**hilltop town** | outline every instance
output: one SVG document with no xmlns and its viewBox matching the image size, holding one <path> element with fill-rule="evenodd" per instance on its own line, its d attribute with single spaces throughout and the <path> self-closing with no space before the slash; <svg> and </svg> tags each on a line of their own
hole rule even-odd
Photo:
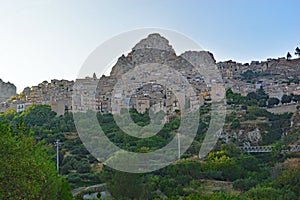
<svg viewBox="0 0 300 200">
<path fill-rule="evenodd" d="M 163 66 L 167 66 L 179 72 L 188 82 L 194 88 L 194 93 L 189 98 L 181 97 L 181 101 L 190 106 L 198 104 L 203 104 L 211 101 L 212 83 L 215 82 L 223 83 L 226 89 L 231 88 L 233 92 L 238 93 L 245 96 L 251 92 L 254 92 L 262 87 L 269 96 L 281 100 L 283 95 L 300 95 L 300 85 L 299 81 L 300 73 L 300 59 L 292 59 L 283 57 L 276 59 L 271 58 L 264 61 L 254 61 L 242 64 L 231 60 L 223 62 L 216 63 L 212 53 L 205 51 L 187 51 L 180 55 L 176 55 L 175 51 L 167 39 L 155 33 L 142 40 L 132 48 L 132 51 L 126 55 L 121 55 L 113 67 L 109 76 L 102 75 L 100 78 L 95 73 L 85 78 L 73 80 L 58 80 L 54 79 L 49 82 L 45 81 L 35 86 L 25 88 L 20 94 L 16 94 L 16 88 L 13 84 L 4 82 L 0 79 L 0 112 L 4 112 L 8 109 L 12 108 L 19 112 L 23 112 L 30 104 L 46 104 L 51 105 L 52 109 L 60 115 L 66 111 L 75 112 L 83 112 L 88 110 L 92 110 L 103 113 L 119 113 L 121 108 L 133 108 L 142 114 L 149 107 L 159 110 L 163 109 L 167 113 L 171 113 L 179 109 L 178 103 L 179 99 L 174 94 L 170 88 L 151 77 L 141 84 L 137 80 L 134 88 L 130 92 L 120 91 L 115 91 L 114 87 L 124 74 L 137 67 L 145 64 L 158 63 Z M 197 65 L 203 65 L 207 71 L 211 70 L 212 75 L 209 80 L 194 67 Z M 173 81 L 177 79 L 172 71 L 167 74 L 166 81 Z M 134 81 L 138 77 L 126 77 Z M 178 89 L 186 93 L 186 88 Z M 213 74 L 217 68 L 219 74 Z M 142 73 L 135 76 L 146 76 Z M 157 71 L 152 73 L 158 74 L 162 72 Z M 195 60 L 195 64 L 188 61 Z M 119 106 L 114 107 L 115 103 Z M 180 84 L 175 82 L 172 84 Z"/>
<path fill-rule="evenodd" d="M 295 185 L 299 166 L 300 138 L 300 59 L 282 58 L 253 61 L 249 63 L 240 63 L 233 61 L 216 62 L 213 54 L 207 51 L 188 51 L 178 55 L 167 39 L 158 34 L 152 34 L 137 43 L 127 55 L 121 55 L 113 66 L 109 75 L 101 75 L 96 72 L 75 80 L 58 80 L 44 81 L 36 86 L 26 87 L 20 94 L 16 94 L 16 88 L 12 83 L 0 81 L 0 116 L 4 122 L 8 121 L 17 133 L 26 128 L 35 141 L 42 141 L 49 146 L 56 144 L 57 170 L 61 177 L 65 177 L 73 189 L 72 193 L 75 198 L 94 195 L 98 197 L 103 194 L 114 195 L 115 192 L 128 190 L 128 186 L 137 185 L 151 198 L 157 197 L 162 199 L 192 196 L 196 191 L 200 191 L 199 195 L 217 195 L 246 196 L 251 192 L 265 187 L 268 195 L 272 189 L 278 194 L 282 192 L 280 199 L 289 192 L 293 200 L 299 195 L 298 184 Z M 115 153 L 103 164 L 98 162 L 106 149 L 94 148 L 102 152 L 96 157 L 88 147 L 86 140 L 102 145 L 103 137 L 96 132 L 98 123 L 91 123 L 84 117 L 94 113 L 107 138 L 122 151 L 141 153 L 153 152 L 170 143 L 170 138 L 177 142 L 178 154 L 173 154 L 178 160 L 172 164 L 154 173 L 148 173 L 142 177 L 143 181 L 127 184 L 127 180 L 133 179 L 122 173 L 114 172 L 105 165 L 119 156 L 128 163 L 135 163 L 122 154 Z M 214 149 L 203 159 L 199 159 L 199 151 L 205 143 L 211 125 L 216 128 L 212 115 L 217 116 L 214 101 L 223 106 L 221 112 L 226 114 L 221 131 L 214 131 L 218 136 Z M 146 126 L 154 121 L 164 125 L 158 133 L 150 137 L 138 138 L 129 134 L 127 130 L 134 132 L 133 123 L 125 118 L 118 117 L 128 109 L 133 122 L 137 124 L 142 133 L 148 136 Z M 189 137 L 190 129 L 180 128 L 182 124 L 198 125 L 192 142 L 187 150 L 180 154 L 184 139 Z M 19 169 L 19 163 L 26 164 L 20 171 L 26 171 L 29 167 L 22 159 L 37 155 L 30 152 L 30 156 L 25 156 L 21 145 L 19 155 L 8 153 Z M 187 113 L 195 119 L 194 115 L 187 111 L 199 111 L 200 118 L 192 122 L 181 116 Z M 84 130 L 88 137 L 79 134 L 78 124 L 90 128 Z M 7 133 L 2 135 L 8 150 L 15 151 L 6 140 Z M 283 173 L 286 169 L 294 173 L 288 177 Z M 281 180 L 292 180 L 282 187 Z M 158 157 L 154 164 L 165 162 Z M 55 158 L 53 146 L 50 153 Z M 117 184 L 116 189 L 110 189 L 113 184 Z M 161 116 L 159 111 L 163 111 L 167 115 Z M 217 101 L 224 98 L 227 102 L 221 101 Z M 227 196 L 220 196 L 224 200 Z M 118 123 L 116 119 L 121 119 Z"/>
</svg>

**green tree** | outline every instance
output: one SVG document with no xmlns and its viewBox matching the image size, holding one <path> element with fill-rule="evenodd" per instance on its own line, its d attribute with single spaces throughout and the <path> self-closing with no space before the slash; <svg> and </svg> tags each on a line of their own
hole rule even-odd
<svg viewBox="0 0 300 200">
<path fill-rule="evenodd" d="M 269 95 L 267 94 L 263 88 L 264 87 L 260 87 L 256 92 L 259 97 L 259 99 L 264 99 L 265 100 L 269 99 Z"/>
<path fill-rule="evenodd" d="M 284 94 L 282 97 L 281 102 L 283 104 L 290 103 L 292 101 L 292 97 L 293 96 L 289 95 Z"/>
<path fill-rule="evenodd" d="M 86 173 L 90 171 L 91 169 L 90 164 L 88 162 L 80 161 L 78 162 L 77 171 L 79 173 Z"/>
<path fill-rule="evenodd" d="M 143 199 L 143 198 L 145 194 L 145 189 L 143 184 L 142 183 L 142 178 L 140 174 L 135 174 L 118 171 L 109 169 L 106 167 L 107 168 L 103 169 L 107 171 L 103 173 L 106 173 L 105 178 L 108 185 L 108 189 L 113 197 L 117 199 Z"/>
<path fill-rule="evenodd" d="M 24 135 L 24 126 L 20 125 L 18 129 L 14 130 L 6 124 L 1 123 L 0 128 L 0 199 L 29 199 L 27 200 L 36 199 L 61 199 L 62 197 L 65 199 L 72 199 L 68 185 L 63 179 L 57 176 L 55 165 L 47 153 L 48 150 L 40 144 L 36 144 L 34 138 Z"/>
<path fill-rule="evenodd" d="M 226 155 L 225 151 L 218 151 L 216 152 L 212 152 L 208 154 L 208 158 L 204 165 L 205 165 L 206 171 L 211 173 L 208 173 L 209 176 L 213 175 L 213 176 L 208 178 L 213 178 L 221 180 L 227 180 L 232 181 L 243 177 L 243 172 L 242 168 L 238 165 L 236 159 L 234 158 L 230 158 L 230 157 Z M 221 172 L 221 174 L 217 173 Z"/>
<path fill-rule="evenodd" d="M 290 60 L 292 56 L 291 56 L 290 52 L 288 52 L 286 57 L 288 61 L 289 60 Z"/>
<path fill-rule="evenodd" d="M 249 191 L 245 193 L 245 196 L 253 200 L 271 200 L 269 199 L 276 200 L 292 200 L 297 199 L 294 193 L 292 192 L 279 189 L 277 189 L 270 187 L 256 187 L 249 190 Z"/>
<path fill-rule="evenodd" d="M 300 57 L 300 50 L 298 46 L 295 50 L 295 55 L 298 55 L 299 59 Z"/>
<path fill-rule="evenodd" d="M 232 93 L 234 92 L 230 89 L 229 88 L 226 92 L 226 96 L 227 102 L 229 105 L 232 104 L 241 104 L 245 102 L 245 97 L 238 93 Z"/>
<path fill-rule="evenodd" d="M 280 102 L 281 101 L 277 98 L 271 97 L 268 101 L 268 106 L 269 108 L 274 107 L 274 106 L 279 104 Z"/>
<path fill-rule="evenodd" d="M 35 126 L 45 126 L 45 128 L 49 128 L 51 122 L 56 115 L 57 114 L 53 111 L 52 111 L 50 106 L 48 105 L 30 105 L 24 112 L 23 111 L 19 117 L 20 118 L 24 121 L 26 126 L 28 127 Z"/>
<path fill-rule="evenodd" d="M 289 167 L 283 171 L 282 175 L 277 178 L 278 179 L 274 181 L 274 186 L 277 188 L 284 188 L 293 192 L 299 197 L 300 196 L 300 192 L 299 187 L 300 189 L 300 171 L 299 167 Z"/>
<path fill-rule="evenodd" d="M 294 95 L 293 97 L 293 101 L 298 102 L 300 102 L 300 95 Z"/>
<path fill-rule="evenodd" d="M 252 71 L 253 70 L 247 70 L 247 71 L 241 74 L 242 78 L 246 80 L 250 80 L 256 77 L 257 77 L 257 73 Z"/>
<path fill-rule="evenodd" d="M 230 127 L 232 128 L 230 129 L 236 129 L 240 127 L 241 125 L 240 121 L 238 119 L 234 119 L 233 122 L 232 122 Z"/>
<path fill-rule="evenodd" d="M 260 99 L 258 102 L 258 106 L 261 107 L 266 107 L 267 105 L 267 103 L 265 99 Z"/>
<path fill-rule="evenodd" d="M 251 92 L 247 94 L 247 99 L 249 100 L 254 99 L 258 101 L 260 99 L 259 94 L 258 96 L 256 92 Z"/>
<path fill-rule="evenodd" d="M 245 179 L 238 179 L 233 182 L 233 188 L 241 191 L 247 191 L 252 188 L 255 187 L 258 183 L 258 181 L 252 178 L 247 178 Z"/>
<path fill-rule="evenodd" d="M 241 155 L 241 151 L 233 144 L 222 144 L 221 147 L 221 151 L 225 151 L 223 152 L 228 156 L 232 158 L 233 157 L 237 158 Z"/>
</svg>

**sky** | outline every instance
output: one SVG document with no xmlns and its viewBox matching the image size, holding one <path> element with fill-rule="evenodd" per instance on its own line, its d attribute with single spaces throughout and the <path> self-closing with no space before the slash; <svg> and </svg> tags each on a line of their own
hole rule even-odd
<svg viewBox="0 0 300 200">
<path fill-rule="evenodd" d="M 14 83 L 17 87 L 17 91 L 21 92 L 24 87 L 36 85 L 44 80 L 59 79 L 74 80 L 87 57 L 102 43 L 121 33 L 146 27 L 152 27 L 176 31 L 189 37 L 205 50 L 212 52 L 217 61 L 234 60 L 242 63 L 286 56 L 289 50 L 295 59 L 294 50 L 300 43 L 300 23 L 299 16 L 300 0 L 294 0 L 170 0 L 85 0 L 0 0 L 0 78 L 4 81 Z"/>
</svg>

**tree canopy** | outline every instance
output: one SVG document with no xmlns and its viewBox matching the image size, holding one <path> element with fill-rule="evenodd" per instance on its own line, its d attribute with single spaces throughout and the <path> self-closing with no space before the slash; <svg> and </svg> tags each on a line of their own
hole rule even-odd
<svg viewBox="0 0 300 200">
<path fill-rule="evenodd" d="M 0 199 L 13 199 L 15 200 L 20 199 L 24 200 L 25 199 L 31 200 L 32 199 L 73 199 L 67 182 L 63 178 L 58 177 L 55 165 L 49 156 L 45 147 L 40 144 L 36 144 L 34 138 L 24 134 L 25 129 L 24 124 L 20 124 L 16 130 L 12 129 L 8 124 L 1 122 L 0 127 Z"/>
</svg>

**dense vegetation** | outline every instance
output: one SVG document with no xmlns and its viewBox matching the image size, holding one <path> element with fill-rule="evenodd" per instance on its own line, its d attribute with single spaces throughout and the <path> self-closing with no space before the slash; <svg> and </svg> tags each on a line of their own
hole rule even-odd
<svg viewBox="0 0 300 200">
<path fill-rule="evenodd" d="M 232 145 L 222 145 L 221 150 L 210 153 L 207 159 L 204 163 L 194 159 L 183 159 L 165 168 L 149 174 L 139 175 L 115 171 L 108 168 L 104 168 L 104 176 L 114 197 L 119 198 L 126 196 L 132 199 L 154 199 L 152 198 L 160 199 L 166 196 L 172 199 L 177 199 L 182 196 L 185 199 L 279 199 L 296 199 L 299 195 L 298 187 L 300 183 L 299 168 L 292 165 L 278 166 L 273 166 L 278 161 L 275 155 L 271 160 L 265 157 L 260 158 L 250 155 L 242 153 Z"/>
<path fill-rule="evenodd" d="M 247 70 L 246 72 L 242 73 L 241 72 L 241 76 L 242 80 L 245 80 L 250 81 L 254 79 L 255 78 L 263 76 L 266 76 L 273 75 L 269 73 L 271 72 L 255 72 L 251 70 Z"/>
<path fill-rule="evenodd" d="M 239 106 L 245 109 L 248 106 L 257 106 L 261 107 L 266 108 L 266 107 L 271 108 L 280 104 L 280 103 L 285 104 L 287 104 L 293 102 L 300 102 L 300 95 L 296 95 L 292 94 L 288 95 L 284 94 L 281 99 L 276 98 L 272 97 L 271 98 L 267 95 L 262 87 L 261 88 L 256 90 L 256 92 L 251 92 L 246 95 L 248 96 L 243 96 L 239 93 L 235 93 L 230 89 L 229 88 L 226 92 L 227 103 L 235 107 Z"/>
<path fill-rule="evenodd" d="M 6 199 L 10 194 L 12 199 L 70 199 L 69 187 L 66 179 L 73 188 L 101 183 L 107 183 L 107 187 L 113 197 L 117 199 L 160 199 L 166 197 L 173 199 L 229 199 L 296 199 L 300 196 L 298 188 L 300 188 L 300 174 L 298 153 L 291 155 L 282 151 L 281 137 L 274 130 L 282 129 L 288 130 L 291 114 L 276 115 L 266 111 L 263 107 L 259 106 L 259 101 L 253 101 L 258 94 L 264 101 L 270 98 L 262 91 L 258 91 L 254 94 L 244 97 L 227 90 L 227 98 L 232 105 L 245 110 L 239 118 L 235 112 L 227 116 L 226 123 L 232 129 L 240 129 L 243 120 L 253 120 L 263 118 L 269 119 L 263 124 L 259 124 L 268 134 L 263 135 L 262 144 L 269 144 L 274 145 L 275 152 L 257 155 L 245 154 L 238 150 L 233 143 L 227 144 L 218 143 L 214 151 L 209 154 L 205 160 L 199 160 L 196 156 L 199 150 L 210 120 L 209 106 L 201 107 L 199 125 L 197 134 L 193 143 L 180 160 L 160 170 L 145 174 L 131 174 L 114 170 L 100 164 L 87 150 L 76 133 L 72 113 L 66 113 L 62 116 L 57 116 L 47 105 L 33 105 L 20 114 L 10 110 L 0 116 L 1 125 L 0 129 L 1 139 L 0 194 L 0 199 Z M 135 152 L 146 152 L 154 150 L 163 146 L 171 140 L 180 124 L 180 119 L 176 118 L 165 125 L 157 135 L 146 139 L 137 139 L 124 133 L 115 123 L 112 114 L 103 115 L 98 113 L 97 117 L 102 128 L 111 141 L 121 148 Z M 133 110 L 129 111 L 134 122 L 143 127 L 149 123 L 149 113 L 140 114 Z M 54 163 L 55 159 L 55 149 L 53 145 L 56 139 L 60 139 L 60 177 L 56 175 Z"/>
<path fill-rule="evenodd" d="M 0 130 L 0 189 L 0 199 L 29 199 L 27 200 L 36 199 L 72 199 L 68 182 L 63 178 L 58 176 L 54 163 L 48 154 L 49 149 L 40 143 L 36 143 L 35 138 L 31 136 L 34 135 L 32 131 L 27 129 L 21 119 L 19 119 L 20 123 L 13 125 L 5 119 L 10 119 L 16 114 L 12 112 L 8 112 L 4 115 L 1 115 Z"/>
</svg>

